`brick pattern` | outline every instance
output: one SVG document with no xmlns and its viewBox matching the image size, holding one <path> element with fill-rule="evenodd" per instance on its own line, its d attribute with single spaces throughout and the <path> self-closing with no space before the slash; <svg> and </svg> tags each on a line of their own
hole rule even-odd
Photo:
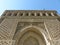
<svg viewBox="0 0 60 45">
<path fill-rule="evenodd" d="M 52 40 L 53 42 L 52 41 L 53 45 L 60 45 L 60 39 L 56 40 Z"/>
<path fill-rule="evenodd" d="M 0 40 L 0 45 L 14 45 L 15 41 L 13 40 Z"/>
<path fill-rule="evenodd" d="M 44 26 L 44 22 L 18 22 L 16 30 L 15 34 L 16 33 L 20 30 L 31 25 L 39 27 L 43 29 L 46 28 Z"/>
<path fill-rule="evenodd" d="M 4 19 L 5 18 L 0 18 L 0 24 Z"/>
<path fill-rule="evenodd" d="M 10 39 L 13 34 L 12 31 L 13 33 L 13 29 L 12 29 L 14 25 L 13 23 L 16 21 L 9 19 L 4 19 L 2 23 L 0 25 L 0 39 Z M 12 34 L 11 35 L 11 33 L 12 33 Z"/>
<path fill-rule="evenodd" d="M 59 39 L 60 37 L 60 22 L 57 20 L 48 20 L 45 22 L 49 32 L 52 39 Z"/>
</svg>

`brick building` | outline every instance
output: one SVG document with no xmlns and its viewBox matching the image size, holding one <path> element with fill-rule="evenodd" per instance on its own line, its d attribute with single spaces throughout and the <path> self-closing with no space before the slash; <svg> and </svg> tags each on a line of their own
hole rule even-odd
<svg viewBox="0 0 60 45">
<path fill-rule="evenodd" d="M 60 45 L 60 17 L 57 12 L 58 11 L 52 10 L 8 10 L 4 11 L 4 12 L 1 17 L 0 20 L 0 45 Z"/>
</svg>

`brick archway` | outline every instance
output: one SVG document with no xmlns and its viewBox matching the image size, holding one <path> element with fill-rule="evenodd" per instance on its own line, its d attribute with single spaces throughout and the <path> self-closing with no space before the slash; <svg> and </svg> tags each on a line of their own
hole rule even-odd
<svg viewBox="0 0 60 45">
<path fill-rule="evenodd" d="M 33 26 L 29 26 L 31 27 L 27 27 L 23 29 L 18 32 L 17 33 L 15 36 L 14 40 L 16 40 L 16 45 L 24 45 L 25 42 L 27 45 L 27 41 L 24 40 L 27 40 L 29 41 L 28 42 L 33 44 L 30 45 L 32 45 L 36 42 L 36 45 L 46 45 L 46 41 L 44 36 L 41 30 L 42 30 L 40 27 L 40 30 Z M 28 40 L 29 39 L 27 38 L 31 39 L 33 40 Z M 34 39 L 35 41 L 35 42 L 33 41 Z M 32 38 L 32 37 L 33 37 L 34 38 Z M 37 40 L 38 41 L 36 41 L 36 40 Z M 31 41 L 32 42 L 30 42 L 30 41 Z"/>
</svg>

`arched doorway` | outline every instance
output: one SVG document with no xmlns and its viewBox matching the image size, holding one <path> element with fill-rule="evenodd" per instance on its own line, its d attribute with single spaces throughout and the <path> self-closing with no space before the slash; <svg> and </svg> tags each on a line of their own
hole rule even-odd
<svg viewBox="0 0 60 45">
<path fill-rule="evenodd" d="M 21 32 L 17 32 L 16 37 L 18 38 L 15 38 L 17 41 L 16 45 L 46 45 L 46 41 L 45 41 L 44 37 L 40 31 L 42 29 L 39 30 L 34 27 L 28 27 L 30 28 L 26 28 L 22 30 L 19 31 Z"/>
<path fill-rule="evenodd" d="M 32 36 L 31 36 L 26 39 L 24 41 L 23 45 L 39 45 L 38 40 Z"/>
</svg>

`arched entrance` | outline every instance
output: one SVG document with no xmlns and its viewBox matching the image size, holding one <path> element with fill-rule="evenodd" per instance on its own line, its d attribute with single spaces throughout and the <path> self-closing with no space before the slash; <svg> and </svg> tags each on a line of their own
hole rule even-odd
<svg viewBox="0 0 60 45">
<path fill-rule="evenodd" d="M 28 28 L 23 29 L 18 32 L 17 31 L 16 37 L 18 38 L 15 38 L 17 42 L 16 45 L 46 45 L 46 42 L 43 35 L 42 34 L 40 30 L 42 29 L 39 30 L 34 27 L 30 27 Z"/>
<path fill-rule="evenodd" d="M 26 39 L 24 41 L 23 45 L 39 45 L 38 40 L 36 39 L 32 36 L 31 36 Z"/>
</svg>

